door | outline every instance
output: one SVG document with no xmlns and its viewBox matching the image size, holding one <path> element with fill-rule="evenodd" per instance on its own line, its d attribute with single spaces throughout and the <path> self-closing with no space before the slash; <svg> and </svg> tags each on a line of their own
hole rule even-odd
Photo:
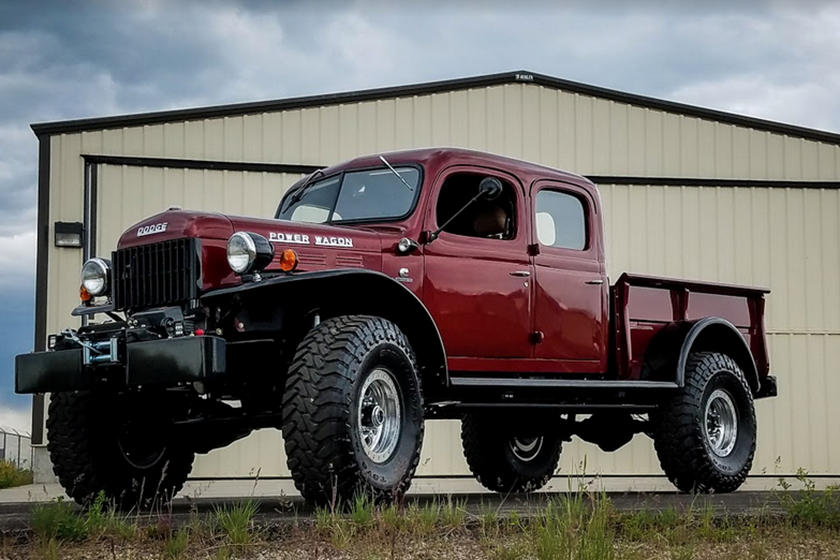
<svg viewBox="0 0 840 560">
<path fill-rule="evenodd" d="M 424 247 L 425 271 L 423 298 L 439 328 L 448 354 L 450 368 L 456 370 L 478 370 L 496 369 L 483 358 L 530 358 L 531 286 L 532 267 L 526 250 L 530 234 L 523 188 L 516 178 L 500 171 L 464 166 L 457 166 L 448 169 L 436 180 L 425 217 L 425 231 L 434 231 L 449 221 L 436 239 Z M 502 181 L 502 193 L 494 200 L 479 200 L 453 219 L 458 210 L 477 193 L 480 180 L 491 175 Z"/>
<path fill-rule="evenodd" d="M 579 187 L 550 181 L 537 181 L 531 188 L 532 215 L 534 220 L 533 235 L 538 251 L 534 258 L 535 276 L 534 328 L 540 341 L 535 347 L 535 359 L 558 360 L 557 372 L 593 373 L 606 371 L 607 343 L 607 300 L 608 288 L 604 266 L 600 216 L 595 211 L 597 207 L 589 194 Z"/>
</svg>

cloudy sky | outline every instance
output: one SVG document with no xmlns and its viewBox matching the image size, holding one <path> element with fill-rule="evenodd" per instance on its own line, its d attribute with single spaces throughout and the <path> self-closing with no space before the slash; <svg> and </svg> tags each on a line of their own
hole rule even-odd
<svg viewBox="0 0 840 560">
<path fill-rule="evenodd" d="M 0 0 L 0 288 L 6 299 L 0 318 L 0 423 L 28 429 L 29 398 L 13 396 L 13 355 L 32 349 L 37 144 L 28 124 L 35 122 L 286 97 L 409 83 L 523 69 L 616 89 L 840 132 L 840 4 L 827 2 L 655 2 L 651 0 L 566 3 L 552 2 L 402 2 L 368 1 L 336 3 L 172 1 L 110 2 L 19 2 Z"/>
</svg>

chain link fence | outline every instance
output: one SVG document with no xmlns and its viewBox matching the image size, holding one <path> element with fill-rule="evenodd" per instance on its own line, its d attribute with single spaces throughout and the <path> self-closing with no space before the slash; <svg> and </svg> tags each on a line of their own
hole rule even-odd
<svg viewBox="0 0 840 560">
<path fill-rule="evenodd" d="M 29 470 L 32 468 L 32 450 L 30 434 L 13 429 L 0 426 L 0 461 L 7 461 L 15 465 L 18 469 Z"/>
</svg>

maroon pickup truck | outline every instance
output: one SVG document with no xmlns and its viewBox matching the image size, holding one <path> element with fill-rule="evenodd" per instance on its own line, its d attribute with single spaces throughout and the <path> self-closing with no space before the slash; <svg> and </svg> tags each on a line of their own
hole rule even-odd
<svg viewBox="0 0 840 560">
<path fill-rule="evenodd" d="M 81 304 L 73 312 L 85 326 L 50 336 L 49 351 L 16 357 L 16 389 L 21 393 L 50 392 L 48 446 L 56 474 L 68 493 L 82 504 L 101 491 L 120 505 L 132 507 L 170 498 L 188 477 L 194 456 L 228 444 L 258 428 L 282 429 L 290 471 L 303 497 L 316 502 L 347 498 L 361 491 L 383 500 L 405 492 L 417 467 L 426 418 L 461 419 L 464 454 L 481 484 L 502 493 L 533 491 L 544 485 L 556 470 L 562 443 L 575 435 L 610 452 L 640 433 L 652 436 L 664 472 L 682 492 L 728 492 L 739 488 L 750 470 L 756 442 L 754 399 L 776 395 L 776 380 L 770 375 L 763 322 L 766 289 L 624 274 L 611 286 L 606 275 L 602 214 L 597 188 L 583 177 L 534 164 L 460 149 L 426 149 L 363 157 L 315 172 L 291 187 L 270 220 L 171 209 L 127 229 L 110 259 L 92 258 L 82 268 Z"/>
</svg>

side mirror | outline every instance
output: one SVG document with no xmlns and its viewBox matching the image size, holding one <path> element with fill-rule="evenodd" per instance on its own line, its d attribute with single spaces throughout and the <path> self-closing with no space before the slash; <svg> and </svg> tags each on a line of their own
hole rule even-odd
<svg viewBox="0 0 840 560">
<path fill-rule="evenodd" d="M 494 200 L 502 193 L 503 187 L 501 181 L 494 177 L 486 177 L 479 183 L 479 192 L 482 198 L 486 200 Z"/>
<path fill-rule="evenodd" d="M 424 242 L 427 244 L 432 242 L 437 238 L 441 231 L 459 215 L 479 199 L 492 200 L 496 199 L 502 192 L 503 188 L 501 181 L 497 178 L 488 176 L 482 179 L 479 184 L 478 193 L 448 219 L 436 230 L 426 235 Z"/>
</svg>

